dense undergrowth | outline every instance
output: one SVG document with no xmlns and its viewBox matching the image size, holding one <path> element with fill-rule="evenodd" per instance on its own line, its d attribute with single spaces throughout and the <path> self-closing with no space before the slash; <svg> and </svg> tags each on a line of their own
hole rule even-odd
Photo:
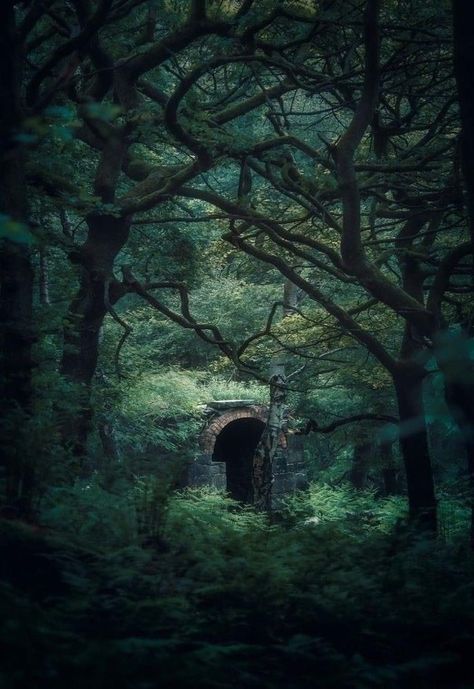
<svg viewBox="0 0 474 689">
<path fill-rule="evenodd" d="M 105 491 L 95 480 L 51 496 L 44 506 L 41 528 L 5 521 L 0 532 L 1 619 L 3 654 L 2 688 L 117 687 L 144 689 L 151 687 L 262 687 L 424 689 L 438 687 L 466 689 L 471 686 L 471 657 L 474 638 L 473 561 L 459 535 L 465 530 L 450 528 L 450 537 L 436 541 L 411 534 L 404 525 L 402 498 L 377 499 L 372 493 L 313 485 L 308 492 L 288 501 L 271 521 L 221 494 L 206 489 L 171 493 L 157 481 L 144 481 L 115 495 Z"/>
</svg>

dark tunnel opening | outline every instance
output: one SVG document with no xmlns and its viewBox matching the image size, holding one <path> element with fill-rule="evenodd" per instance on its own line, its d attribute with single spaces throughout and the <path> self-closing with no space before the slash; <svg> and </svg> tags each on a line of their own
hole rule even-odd
<svg viewBox="0 0 474 689">
<path fill-rule="evenodd" d="M 242 418 L 229 423 L 220 433 L 216 439 L 213 456 L 213 461 L 226 462 L 227 490 L 234 499 L 246 503 L 252 503 L 252 472 L 254 452 L 264 429 L 264 422 L 254 418 Z"/>
</svg>

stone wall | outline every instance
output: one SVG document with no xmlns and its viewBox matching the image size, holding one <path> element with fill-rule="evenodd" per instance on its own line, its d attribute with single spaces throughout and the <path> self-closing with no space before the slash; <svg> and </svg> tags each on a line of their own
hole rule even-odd
<svg viewBox="0 0 474 689">
<path fill-rule="evenodd" d="M 286 447 L 278 449 L 275 455 L 273 466 L 274 481 L 272 491 L 272 500 L 274 507 L 286 495 L 294 493 L 295 491 L 304 489 L 307 485 L 307 477 L 304 457 L 303 436 L 300 435 L 288 434 Z"/>
<path fill-rule="evenodd" d="M 212 461 L 212 455 L 208 453 L 200 453 L 190 467 L 188 475 L 188 484 L 191 486 L 201 486 L 208 485 L 220 490 L 226 490 L 226 466 L 225 462 L 218 462 Z"/>
<path fill-rule="evenodd" d="M 217 437 L 229 423 L 242 419 L 257 419 L 264 424 L 267 420 L 268 406 L 253 404 L 248 401 L 228 400 L 222 400 L 208 403 L 203 409 L 203 415 L 207 418 L 199 440 L 200 451 L 189 468 L 188 481 L 189 486 L 203 486 L 208 485 L 221 490 L 226 490 L 226 463 L 222 461 L 213 461 L 213 453 Z M 285 496 L 305 487 L 307 483 L 303 452 L 303 437 L 298 435 L 282 433 L 279 444 L 274 460 L 274 480 L 272 492 L 272 500 L 274 507 Z"/>
</svg>

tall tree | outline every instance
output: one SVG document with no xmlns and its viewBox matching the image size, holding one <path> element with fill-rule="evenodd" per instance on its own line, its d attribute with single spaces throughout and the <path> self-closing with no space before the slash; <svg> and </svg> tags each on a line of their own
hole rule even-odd
<svg viewBox="0 0 474 689">
<path fill-rule="evenodd" d="M 374 0 L 365 3 L 329 2 L 315 9 L 301 3 L 256 6 L 248 1 L 231 5 L 195 2 L 180 6 L 174 15 L 164 7 L 158 24 L 155 10 L 140 2 L 103 1 L 95 8 L 85 0 L 74 0 L 65 8 L 52 2 L 48 9 L 35 3 L 26 14 L 30 34 L 25 96 L 30 112 L 69 104 L 75 108 L 76 155 L 88 160 L 75 180 L 79 193 L 44 169 L 34 175 L 62 206 L 65 198 L 78 225 L 85 220 L 86 232 L 69 245 L 70 258 L 79 268 L 80 284 L 67 316 L 61 370 L 83 390 L 81 414 L 64 427 L 76 457 L 83 458 L 91 414 L 90 393 L 99 353 L 100 331 L 107 313 L 124 327 L 116 309 L 121 297 L 134 292 L 177 323 L 217 346 L 238 365 L 244 365 L 246 347 L 232 346 L 212 323 L 203 323 L 191 314 L 186 288 L 174 281 L 144 278 L 125 268 L 123 281 L 116 278 L 117 259 L 125 254 L 138 223 L 153 223 L 163 208 L 191 219 L 198 208 L 218 208 L 208 216 L 228 219 L 227 240 L 238 250 L 278 270 L 337 323 L 340 331 L 355 339 L 391 375 L 398 398 L 411 513 L 435 528 L 435 503 L 424 416 L 422 390 L 426 359 L 434 352 L 447 377 L 449 373 L 436 342 L 469 290 L 463 279 L 471 247 L 461 229 L 455 237 L 446 232 L 460 220 L 457 180 L 451 166 L 457 127 L 455 98 L 446 94 L 452 81 L 451 64 L 447 51 L 447 16 L 442 8 L 422 8 L 419 2 L 382 6 Z M 179 298 L 178 311 L 156 292 L 171 289 Z M 371 323 L 373 311 L 386 328 Z"/>
<path fill-rule="evenodd" d="M 439 319 L 439 308 L 461 258 L 470 254 L 470 245 L 454 246 L 438 244 L 435 250 L 446 254 L 433 273 L 420 266 L 433 261 L 429 255 L 445 215 L 457 200 L 450 179 L 433 176 L 433 183 L 441 186 L 441 190 L 422 191 L 416 199 L 404 182 L 404 175 L 424 175 L 428 160 L 436 160 L 438 173 L 445 174 L 446 153 L 453 145 L 453 138 L 433 151 L 434 137 L 448 131 L 452 123 L 452 99 L 439 104 L 435 120 L 422 95 L 430 83 L 431 75 L 423 68 L 420 76 L 401 85 L 398 61 L 408 58 L 419 64 L 422 50 L 408 41 L 401 50 L 397 47 L 380 69 L 377 30 L 377 3 L 368 2 L 365 18 L 365 59 L 363 84 L 345 92 L 346 102 L 350 92 L 353 113 L 334 144 L 327 147 L 331 158 L 326 158 L 307 141 L 281 131 L 271 147 L 302 152 L 335 176 L 338 188 L 324 192 L 295 164 L 295 155 L 261 156 L 265 166 L 251 162 L 254 171 L 278 192 L 323 221 L 320 233 L 329 236 L 323 225 L 339 236 L 340 254 L 330 243 L 315 238 L 311 232 L 300 232 L 276 222 L 268 213 L 232 204 L 223 196 L 199 189 L 181 189 L 180 194 L 206 201 L 244 220 L 237 230 L 233 226 L 227 238 L 236 246 L 257 259 L 273 265 L 337 319 L 341 326 L 367 348 L 392 375 L 399 402 L 400 417 L 404 428 L 401 439 L 407 473 L 412 516 L 422 517 L 428 526 L 435 528 L 436 505 L 424 418 L 422 387 L 425 370 L 419 355 L 435 342 L 438 334 L 445 326 Z M 407 322 L 400 360 L 396 360 L 380 339 L 363 327 L 343 308 L 294 267 L 295 259 L 361 289 Z M 378 161 L 391 142 L 397 151 L 405 136 L 409 144 L 403 152 L 404 162 L 357 162 L 353 159 L 363 144 L 366 151 L 371 130 Z M 405 222 L 405 227 L 387 240 L 386 217 Z M 386 274 L 393 271 L 392 254 L 398 255 L 402 273 L 400 285 Z M 394 249 L 371 259 L 372 246 L 394 241 Z M 269 239 L 265 247 L 245 235 L 252 226 Z M 362 215 L 368 217 L 372 235 L 363 241 Z M 357 175 L 361 170 L 370 172 L 362 187 Z M 390 127 L 381 119 L 382 110 L 386 118 L 397 118 Z M 390 211 L 391 199 L 406 210 Z M 438 42 L 433 41 L 433 61 L 437 60 Z M 337 202 L 341 199 L 342 223 L 338 219 Z M 439 207 L 432 206 L 435 193 L 441 201 Z M 380 76 L 385 87 L 378 99 Z M 437 361 L 447 375 L 442 356 Z M 281 251 L 277 254 L 268 249 L 269 244 Z M 369 209 L 365 199 L 374 199 Z M 373 173 L 388 177 L 385 182 Z M 427 302 L 424 295 L 426 288 L 430 292 Z M 304 215 L 298 222 L 299 227 L 305 222 Z M 450 77 L 448 72 L 439 83 Z M 376 186 L 385 190 L 381 195 Z M 413 137 L 418 130 L 422 136 Z"/>
<path fill-rule="evenodd" d="M 31 507 L 31 493 L 34 473 L 33 458 L 27 456 L 17 439 L 22 427 L 30 417 L 33 393 L 32 382 L 34 329 L 32 319 L 33 283 L 33 271 L 29 244 L 22 235 L 28 234 L 29 213 L 24 151 L 20 143 L 21 122 L 24 116 L 20 96 L 23 69 L 21 47 L 17 38 L 18 26 L 14 2 L 9 0 L 0 7 L 0 137 L 1 144 L 0 207 L 3 239 L 0 239 L 0 269 L 1 371 L 0 414 L 2 430 L 2 463 L 6 469 L 7 500 L 10 507 L 22 514 L 28 514 Z"/>
</svg>

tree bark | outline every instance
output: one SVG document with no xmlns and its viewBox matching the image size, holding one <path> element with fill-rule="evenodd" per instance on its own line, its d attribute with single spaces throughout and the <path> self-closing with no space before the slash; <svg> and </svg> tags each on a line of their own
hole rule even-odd
<svg viewBox="0 0 474 689">
<path fill-rule="evenodd" d="M 400 446 L 406 474 L 410 519 L 426 531 L 437 533 L 437 509 L 429 450 L 423 400 L 423 384 L 424 370 L 414 365 L 408 365 L 395 376 L 394 380 L 398 404 L 400 423 Z"/>
<path fill-rule="evenodd" d="M 254 454 L 252 483 L 253 489 L 253 504 L 258 511 L 270 511 L 272 506 L 273 460 L 278 445 L 284 422 L 286 406 L 287 388 L 286 378 L 282 367 L 270 376 L 270 400 L 268 420 Z"/>
<path fill-rule="evenodd" d="M 108 419 L 102 419 L 98 424 L 98 431 L 101 442 L 103 453 L 103 460 L 99 467 L 102 477 L 104 487 L 107 491 L 112 487 L 114 479 L 114 474 L 117 470 L 117 465 L 119 461 L 119 455 L 113 425 Z"/>
<path fill-rule="evenodd" d="M 474 65 L 474 35 L 472 31 L 472 6 L 462 0 L 453 0 L 453 26 L 454 68 L 458 92 L 461 124 L 461 159 L 471 244 L 474 244 L 474 85 L 473 81 Z M 446 381 L 446 399 L 463 434 L 468 463 L 468 474 L 470 486 L 471 516 L 471 531 L 470 538 L 471 548 L 474 548 L 474 391 L 472 385 L 464 384 L 460 381 L 454 382 Z M 474 279 L 474 263 L 473 265 L 473 281 Z"/>
<path fill-rule="evenodd" d="M 423 381 L 426 373 L 424 367 L 416 362 L 416 357 L 421 355 L 424 345 L 411 324 L 406 320 L 400 352 L 398 369 L 393 376 L 398 403 L 400 424 L 400 444 L 406 475 L 410 517 L 421 529 L 437 533 L 437 510 L 423 398 Z M 399 253 L 398 261 L 402 277 L 403 290 L 424 309 L 423 283 L 425 278 L 418 259 L 410 255 L 415 239 L 429 218 L 422 214 L 416 218 L 408 220 L 398 235 L 395 243 Z"/>
<path fill-rule="evenodd" d="M 349 474 L 349 480 L 353 487 L 359 490 L 363 489 L 366 484 L 368 464 L 368 460 L 371 447 L 369 443 L 360 443 L 354 446 L 353 451 L 351 467 Z"/>
<path fill-rule="evenodd" d="M 393 443 L 382 443 L 379 448 L 382 465 L 382 476 L 385 496 L 396 495 L 400 493 L 397 475 L 397 470 L 394 459 L 393 452 Z"/>
<path fill-rule="evenodd" d="M 25 244 L 3 239 L 0 243 L 0 269 L 1 371 L 2 383 L 0 409 L 0 416 L 2 420 L 2 463 L 5 467 L 7 503 L 18 514 L 25 516 L 30 514 L 34 484 L 34 461 L 20 445 L 21 434 L 23 426 L 30 416 L 33 392 L 32 385 L 32 373 L 33 365 L 32 348 L 34 337 L 32 321 L 33 287 L 33 273 L 29 246 Z M 29 214 L 25 176 L 24 152 L 15 139 L 15 134 L 21 126 L 22 114 L 20 106 L 19 85 L 21 81 L 21 58 L 16 37 L 15 12 L 12 3 L 0 3 L 0 138 L 1 142 L 0 210 L 7 218 L 19 223 L 28 223 Z M 15 417 L 15 427 L 11 426 Z"/>
<path fill-rule="evenodd" d="M 471 242 L 474 242 L 474 168 L 473 164 L 474 156 L 474 84 L 473 80 L 474 66 L 474 35 L 472 29 L 472 6 L 464 0 L 453 0 L 452 4 L 453 14 L 453 26 L 454 68 L 459 100 L 461 125 L 461 151 L 462 167 L 466 196 Z"/>
<path fill-rule="evenodd" d="M 252 479 L 253 503 L 257 510 L 269 512 L 272 508 L 273 462 L 285 421 L 287 390 L 287 382 L 284 359 L 274 357 L 270 365 L 269 385 L 270 389 L 270 400 L 268 420 L 254 454 Z M 283 319 L 293 314 L 298 302 L 298 288 L 291 280 L 285 279 L 283 286 Z"/>
<path fill-rule="evenodd" d="M 284 283 L 283 300 L 283 317 L 293 315 L 295 311 L 298 307 L 299 297 L 299 289 L 290 279 L 286 279 Z"/>
<path fill-rule="evenodd" d="M 87 438 L 91 426 L 92 414 L 90 399 L 92 379 L 96 370 L 99 352 L 99 337 L 110 299 L 109 288 L 115 258 L 127 240 L 130 227 L 130 219 L 97 214 L 88 218 L 89 234 L 79 256 L 82 267 L 79 289 L 71 304 L 64 333 L 64 344 L 61 365 L 61 373 L 68 380 L 78 386 L 78 411 L 74 418 L 69 418 L 61 425 L 64 444 L 69 447 L 80 468 L 87 472 L 88 468 L 85 463 Z"/>
<path fill-rule="evenodd" d="M 467 476 L 469 488 L 469 499 L 471 516 L 470 529 L 470 546 L 474 551 L 474 386 L 468 382 L 464 383 L 457 378 L 451 381 L 445 374 L 445 398 L 449 409 L 461 433 L 467 461 Z M 466 371 L 466 377 L 467 381 L 472 380 L 472 372 Z"/>
<path fill-rule="evenodd" d="M 39 298 L 41 306 L 50 306 L 49 285 L 48 266 L 48 262 L 47 253 L 45 248 L 41 247 L 39 253 Z"/>
</svg>

